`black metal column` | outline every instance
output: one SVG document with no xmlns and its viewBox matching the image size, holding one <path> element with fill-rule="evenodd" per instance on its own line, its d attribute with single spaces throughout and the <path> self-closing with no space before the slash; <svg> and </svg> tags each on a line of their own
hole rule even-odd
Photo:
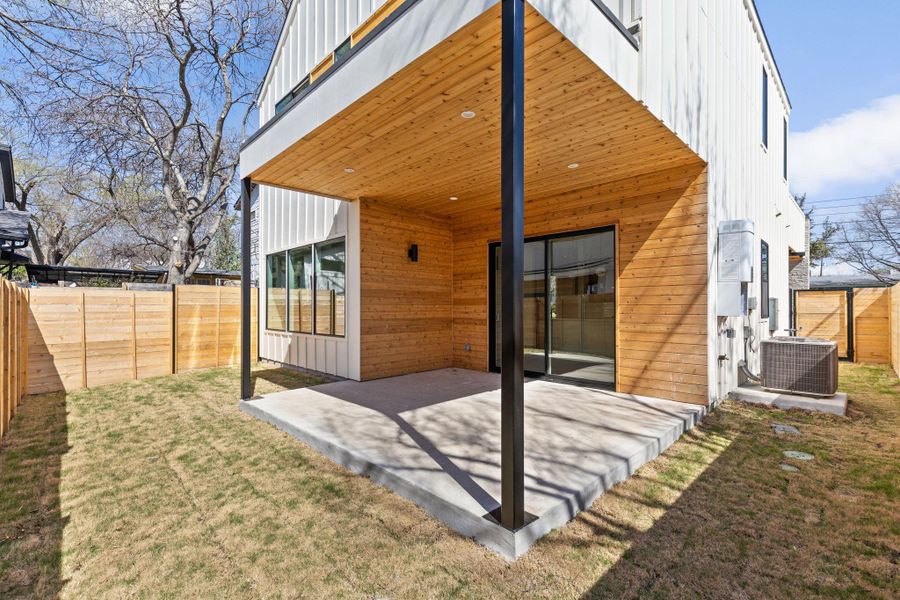
<svg viewBox="0 0 900 600">
<path fill-rule="evenodd" d="M 511 530 L 519 529 L 525 522 L 524 499 L 524 343 L 523 324 L 524 238 L 524 20 L 525 0 L 502 0 L 502 111 L 501 190 L 502 198 L 501 251 L 502 312 L 501 407 L 502 432 L 501 449 L 501 477 L 502 481 L 501 524 Z"/>
<path fill-rule="evenodd" d="M 251 320 L 252 316 L 251 311 L 251 237 L 250 233 L 251 195 L 251 180 L 249 177 L 241 180 L 241 398 L 246 400 L 252 398 L 251 373 Z"/>
</svg>

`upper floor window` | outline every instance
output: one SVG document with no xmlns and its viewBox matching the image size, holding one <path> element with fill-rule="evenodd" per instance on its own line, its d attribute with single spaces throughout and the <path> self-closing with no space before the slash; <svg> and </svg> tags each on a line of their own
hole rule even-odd
<svg viewBox="0 0 900 600">
<path fill-rule="evenodd" d="M 283 112 L 290 105 L 291 101 L 310 85 L 310 79 L 308 75 L 295 87 L 275 104 L 275 114 L 277 115 Z"/>
<path fill-rule="evenodd" d="M 788 178 L 788 123 L 786 117 L 783 121 L 783 176 L 786 182 Z"/>
<path fill-rule="evenodd" d="M 762 143 L 764 147 L 768 148 L 768 74 L 763 66 L 762 75 Z"/>
</svg>

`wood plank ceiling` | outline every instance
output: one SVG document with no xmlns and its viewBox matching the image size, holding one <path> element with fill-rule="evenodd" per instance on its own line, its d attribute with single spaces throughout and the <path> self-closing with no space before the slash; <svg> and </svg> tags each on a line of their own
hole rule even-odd
<svg viewBox="0 0 900 600">
<path fill-rule="evenodd" d="M 453 215 L 500 201 L 500 9 L 497 5 L 250 175 L 256 182 L 351 200 L 363 198 L 437 214 Z M 530 6 L 526 18 L 526 196 L 545 197 L 642 173 L 699 162 L 698 157 L 641 104 L 633 99 Z M 475 118 L 462 118 L 463 111 L 475 112 Z"/>
</svg>

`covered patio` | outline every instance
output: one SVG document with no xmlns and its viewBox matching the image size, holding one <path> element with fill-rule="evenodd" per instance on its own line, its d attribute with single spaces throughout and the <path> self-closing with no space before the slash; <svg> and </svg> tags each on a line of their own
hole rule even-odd
<svg viewBox="0 0 900 600">
<path fill-rule="evenodd" d="M 250 249 L 249 200 L 253 183 L 352 202 L 347 254 L 359 257 L 349 276 L 347 339 L 355 349 L 352 381 L 253 400 L 248 347 L 244 346 L 242 408 L 306 440 L 329 456 L 392 487 L 460 531 L 513 559 L 544 533 L 566 522 L 594 497 L 664 449 L 701 416 L 707 404 L 707 203 L 705 163 L 635 97 L 640 56 L 637 41 L 597 3 L 502 0 L 456 3 L 422 0 L 403 3 L 379 31 L 303 89 L 242 148 L 243 247 Z M 601 229 L 615 237 L 604 305 L 596 304 L 592 323 L 603 323 L 607 356 L 592 366 L 614 382 L 614 392 L 525 378 L 524 279 L 526 238 Z M 487 260 L 490 244 L 498 245 L 496 280 Z M 244 255 L 244 292 L 249 300 L 249 254 Z M 551 311 L 547 301 L 545 322 L 565 316 Z M 601 287 L 596 279 L 579 283 L 582 289 Z M 252 316 L 245 301 L 245 340 Z"/>
<path fill-rule="evenodd" d="M 240 402 L 242 410 L 287 432 L 333 460 L 407 498 L 457 532 L 471 538 L 513 561 L 543 535 L 569 521 L 601 494 L 665 450 L 706 413 L 704 407 L 541 380 L 530 380 L 525 383 L 524 435 L 527 440 L 524 456 L 524 503 L 527 524 L 514 532 L 498 524 L 501 495 L 501 384 L 499 375 L 462 369 L 443 369 L 366 382 L 344 381 L 271 394 Z"/>
</svg>

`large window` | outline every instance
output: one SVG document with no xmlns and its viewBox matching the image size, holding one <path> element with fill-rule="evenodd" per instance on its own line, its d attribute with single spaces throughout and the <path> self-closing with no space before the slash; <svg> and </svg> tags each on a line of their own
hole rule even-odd
<svg viewBox="0 0 900 600">
<path fill-rule="evenodd" d="M 345 292 L 345 246 L 344 239 L 323 244 L 316 245 L 316 268 L 315 279 L 316 283 L 315 310 L 315 334 L 344 336 Z"/>
<path fill-rule="evenodd" d="M 769 246 L 765 241 L 761 241 L 761 255 L 760 278 L 760 315 L 763 320 L 769 318 Z"/>
<path fill-rule="evenodd" d="M 763 146 L 768 147 L 768 76 L 764 66 L 762 72 L 762 142 Z"/>
<path fill-rule="evenodd" d="M 286 262 L 286 258 L 284 253 L 267 256 L 266 267 L 267 275 L 267 314 L 266 325 L 267 329 L 281 330 L 285 329 L 287 318 Z"/>
<path fill-rule="evenodd" d="M 313 253 L 311 245 L 289 251 L 288 272 L 288 279 L 290 288 L 289 299 L 289 320 L 288 327 L 291 332 L 308 333 L 313 333 L 313 304 L 312 300 L 313 278 Z"/>
<path fill-rule="evenodd" d="M 332 336 L 345 336 L 345 241 L 340 239 L 293 249 L 268 256 L 266 261 L 267 273 L 267 312 L 266 327 L 271 330 Z"/>
</svg>

